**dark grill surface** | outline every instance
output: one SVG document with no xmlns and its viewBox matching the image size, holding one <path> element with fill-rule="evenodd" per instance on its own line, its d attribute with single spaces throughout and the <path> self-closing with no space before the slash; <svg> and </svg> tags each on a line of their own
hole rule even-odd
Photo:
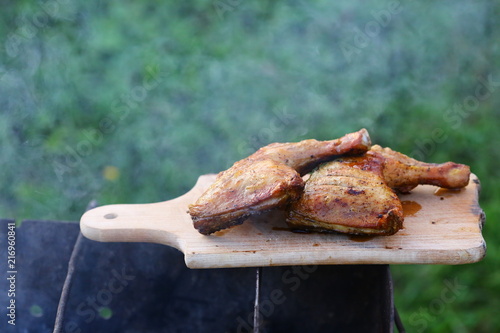
<svg viewBox="0 0 500 333">
<path fill-rule="evenodd" d="M 162 245 L 139 243 L 99 243 L 83 238 L 76 257 L 74 274 L 62 326 L 64 332 L 253 332 L 256 268 L 193 270 L 187 268 L 179 251 Z M 392 287 L 388 265 L 357 265 L 353 266 L 317 266 L 267 267 L 262 269 L 259 306 L 260 312 L 260 332 L 391 332 L 393 318 Z M 25 221 L 17 229 L 17 314 L 15 331 L 5 320 L 0 321 L 1 332 L 52 332 L 62 287 L 66 276 L 69 259 L 79 232 L 79 224 L 48 221 Z M 1 237 L 5 240 L 7 220 L 1 220 Z M 8 302 L 6 293 L 1 293 L 0 300 L 2 307 Z M 7 281 L 1 278 L 0 290 L 7 290 Z"/>
</svg>

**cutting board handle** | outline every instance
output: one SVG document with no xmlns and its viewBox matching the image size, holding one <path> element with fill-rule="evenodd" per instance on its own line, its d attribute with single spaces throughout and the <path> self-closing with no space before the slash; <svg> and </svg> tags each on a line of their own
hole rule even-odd
<svg viewBox="0 0 500 333">
<path fill-rule="evenodd" d="M 148 242 L 164 244 L 174 247 L 184 252 L 186 240 L 203 236 L 194 229 L 190 216 L 187 212 L 188 206 L 196 200 L 215 179 L 215 175 L 205 175 L 200 177 L 194 187 L 187 193 L 177 198 L 168 201 L 144 204 L 121 204 L 101 206 L 88 211 L 81 217 L 80 226 L 83 235 L 90 239 L 103 242 Z"/>
</svg>

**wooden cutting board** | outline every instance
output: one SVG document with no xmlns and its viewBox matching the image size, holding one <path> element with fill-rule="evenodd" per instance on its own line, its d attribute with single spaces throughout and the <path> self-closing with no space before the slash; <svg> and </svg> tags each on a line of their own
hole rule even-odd
<svg viewBox="0 0 500 333">
<path fill-rule="evenodd" d="M 478 262 L 485 256 L 486 245 L 481 233 L 485 215 L 477 202 L 480 188 L 478 177 L 472 174 L 470 184 L 464 189 L 452 191 L 426 185 L 415 188 L 411 194 L 401 195 L 405 214 L 404 228 L 393 236 L 357 237 L 342 234 L 294 233 L 288 230 L 282 212 L 277 211 L 250 218 L 241 225 L 205 237 L 193 228 L 190 216 L 187 212 L 188 204 L 193 203 L 215 179 L 215 175 L 204 175 L 199 178 L 194 188 L 182 196 L 169 201 L 146 204 L 125 204 L 102 206 L 89 211 L 82 216 L 80 225 L 83 235 L 93 240 L 105 242 L 153 242 L 175 247 L 184 253 L 186 265 L 191 268 L 247 267 L 259 266 L 335 264 L 463 264 Z"/>
</svg>

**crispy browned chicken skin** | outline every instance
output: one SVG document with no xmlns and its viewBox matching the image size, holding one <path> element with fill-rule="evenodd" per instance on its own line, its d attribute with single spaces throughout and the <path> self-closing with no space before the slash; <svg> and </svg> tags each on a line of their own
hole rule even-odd
<svg viewBox="0 0 500 333">
<path fill-rule="evenodd" d="M 349 158 L 342 158 L 321 165 L 313 172 L 306 183 L 302 197 L 291 205 L 287 219 L 288 225 L 293 229 L 323 231 L 335 231 L 353 234 L 392 234 L 396 232 L 402 227 L 403 219 L 403 211 L 401 203 L 395 192 L 387 186 L 383 178 L 384 158 L 378 154 L 366 154 L 362 156 Z"/>
<path fill-rule="evenodd" d="M 300 197 L 304 186 L 304 182 L 301 176 L 320 163 L 339 155 L 350 154 L 362 154 L 370 148 L 371 142 L 367 131 L 363 129 L 359 131 L 348 134 L 341 138 L 329 141 L 306 140 L 296 143 L 276 143 L 263 147 L 250 156 L 235 163 L 231 168 L 218 174 L 216 180 L 194 204 L 189 206 L 189 211 L 196 229 L 201 233 L 206 235 L 241 223 L 250 215 L 281 206 Z"/>
<path fill-rule="evenodd" d="M 469 181 L 470 170 L 468 166 L 449 162 L 441 164 L 434 164 L 419 162 L 407 156 L 379 146 L 373 146 L 371 150 L 362 156 L 340 158 L 319 166 L 311 175 L 305 186 L 302 197 L 291 205 L 288 213 L 287 224 L 294 229 L 324 231 L 335 231 L 352 234 L 389 235 L 396 233 L 402 226 L 404 218 L 402 206 L 400 201 L 393 189 L 400 191 L 407 192 L 419 184 L 429 184 L 449 188 L 457 188 L 466 186 Z"/>
</svg>

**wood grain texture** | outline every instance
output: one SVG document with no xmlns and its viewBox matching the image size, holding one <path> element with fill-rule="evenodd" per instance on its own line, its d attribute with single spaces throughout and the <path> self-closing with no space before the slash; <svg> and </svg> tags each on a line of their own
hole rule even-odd
<svg viewBox="0 0 500 333">
<path fill-rule="evenodd" d="M 91 239 L 104 242 L 150 242 L 168 245 L 176 248 L 184 253 L 186 265 L 191 268 L 247 267 L 264 266 L 331 264 L 464 264 L 478 262 L 486 255 L 486 245 L 481 232 L 484 221 L 484 214 L 478 203 L 480 187 L 478 178 L 473 174 L 467 188 L 456 191 L 445 190 L 426 185 L 418 186 L 410 194 L 400 195 L 405 211 L 404 228 L 394 235 L 368 238 L 356 238 L 348 235 L 311 233 L 307 234 L 293 233 L 287 229 L 282 211 L 274 211 L 250 218 L 241 225 L 206 236 L 200 234 L 193 227 L 191 218 L 187 212 L 188 204 L 194 202 L 215 179 L 215 175 L 205 175 L 200 177 L 192 190 L 178 198 L 163 202 L 147 204 L 126 204 L 102 206 L 89 211 L 82 216 L 80 224 L 82 234 Z"/>
</svg>

